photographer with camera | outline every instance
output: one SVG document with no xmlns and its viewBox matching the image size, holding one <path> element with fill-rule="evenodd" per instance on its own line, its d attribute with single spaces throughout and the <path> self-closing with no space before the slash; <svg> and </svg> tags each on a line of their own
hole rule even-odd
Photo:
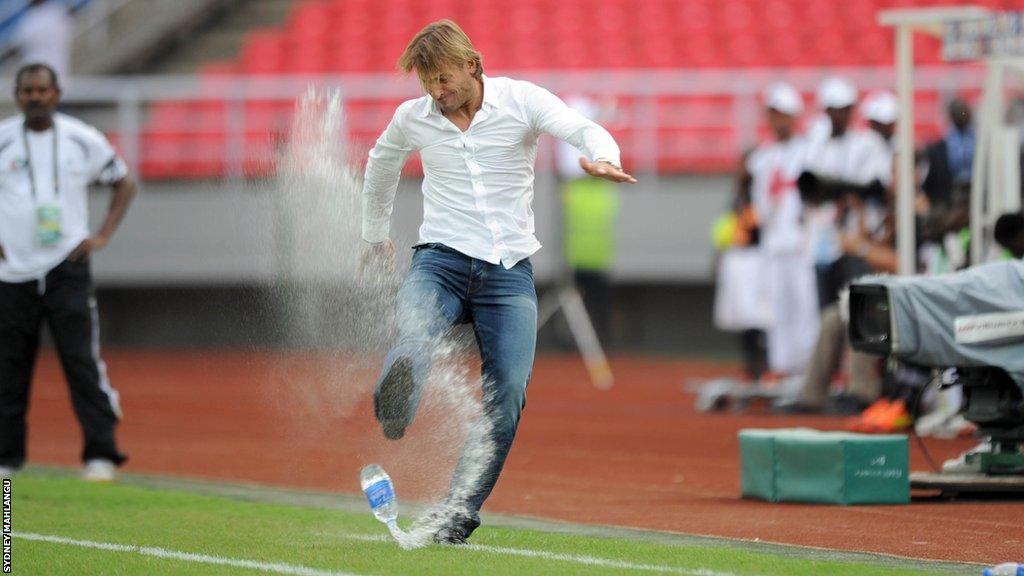
<svg viewBox="0 0 1024 576">
<path fill-rule="evenodd" d="M 837 300 L 840 289 L 856 277 L 870 273 L 895 272 L 897 265 L 895 247 L 891 192 L 893 155 L 889 142 L 896 120 L 895 98 L 886 92 L 869 97 L 862 109 L 872 126 L 871 131 L 855 132 L 848 129 L 857 92 L 845 80 L 834 78 L 824 82 L 818 97 L 832 124 L 831 137 L 817 142 L 797 183 L 817 240 L 815 253 L 819 295 L 822 304 L 819 334 L 798 397 L 793 401 L 778 406 L 781 411 L 791 413 L 815 413 L 829 410 L 845 414 L 858 414 L 877 400 L 881 393 L 881 375 L 878 359 L 850 350 L 850 379 L 846 391 L 828 405 L 828 392 L 833 376 L 838 372 L 845 351 L 849 350 L 846 328 Z"/>
<path fill-rule="evenodd" d="M 833 302 L 822 309 L 818 337 L 796 402 L 779 404 L 780 410 L 787 413 L 818 413 L 828 411 L 848 415 L 860 414 L 879 399 L 882 391 L 882 377 L 878 359 L 851 349 L 849 345 L 846 322 L 842 315 L 839 302 Z M 894 245 L 893 220 L 891 209 L 885 216 L 880 226 L 873 230 L 867 228 L 863 203 L 853 199 L 848 207 L 859 223 L 857 228 L 844 232 L 840 237 L 840 261 L 849 263 L 848 269 L 861 269 L 868 273 L 894 273 L 897 268 L 897 256 Z M 830 406 L 828 393 L 834 374 L 838 374 L 845 351 L 849 353 L 849 381 L 845 391 L 834 398 Z M 894 413 L 890 418 L 902 421 L 902 415 Z"/>
<path fill-rule="evenodd" d="M 886 142 L 875 133 L 850 129 L 854 108 L 857 101 L 857 91 L 849 81 L 840 77 L 832 77 L 825 80 L 819 88 L 818 101 L 827 116 L 830 131 L 824 135 L 819 128 L 817 136 L 812 136 L 804 168 L 797 183 L 805 206 L 804 217 L 809 229 L 818 283 L 819 306 L 823 309 L 837 300 L 839 289 L 854 277 L 871 271 L 857 260 L 845 259 L 840 237 L 844 233 L 857 232 L 861 227 L 872 230 L 881 226 L 886 202 L 886 188 L 892 181 L 892 151 Z"/>
</svg>

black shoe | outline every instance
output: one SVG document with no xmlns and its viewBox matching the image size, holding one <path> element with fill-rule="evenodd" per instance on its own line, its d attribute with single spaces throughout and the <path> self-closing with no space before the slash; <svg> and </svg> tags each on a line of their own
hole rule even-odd
<svg viewBox="0 0 1024 576">
<path fill-rule="evenodd" d="M 824 412 L 823 408 L 806 404 L 798 401 L 779 403 L 772 406 L 772 411 L 777 414 L 790 415 L 806 415 L 821 414 Z"/>
<path fill-rule="evenodd" d="M 446 545 L 463 545 L 467 544 L 467 537 L 463 531 L 457 528 L 451 527 L 443 527 L 434 534 L 433 539 L 435 543 Z"/>
<path fill-rule="evenodd" d="M 414 382 L 411 359 L 403 357 L 395 361 L 382 383 L 378 392 L 375 396 L 375 416 L 382 425 L 385 437 L 391 440 L 396 440 L 403 437 L 408 424 L 406 412 L 408 400 L 413 391 Z"/>
</svg>

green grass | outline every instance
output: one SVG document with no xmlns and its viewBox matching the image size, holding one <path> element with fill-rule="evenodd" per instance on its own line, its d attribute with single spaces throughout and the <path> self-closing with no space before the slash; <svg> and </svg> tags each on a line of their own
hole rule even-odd
<svg viewBox="0 0 1024 576">
<path fill-rule="evenodd" d="M 357 541 L 346 535 L 383 536 L 387 531 L 367 513 L 252 501 L 182 489 L 170 489 L 126 483 L 94 485 L 64 475 L 34 471 L 17 475 L 13 481 L 13 525 L 15 534 L 36 534 L 111 544 L 156 547 L 169 551 L 202 554 L 223 559 L 254 561 L 359 575 L 394 574 L 582 575 L 631 574 L 779 575 L 788 576 L 827 574 L 831 576 L 978 574 L 976 567 L 916 564 L 879 558 L 853 562 L 838 560 L 819 552 L 802 552 L 792 548 L 769 548 L 711 539 L 704 544 L 670 544 L 629 537 L 604 537 L 488 525 L 475 532 L 470 548 L 433 546 L 413 551 L 401 551 L 392 541 Z M 100 550 L 65 544 L 15 538 L 12 551 L 14 574 L 77 575 L 203 575 L 268 574 L 255 569 L 149 556 L 133 551 Z M 544 553 L 549 557 L 526 557 L 509 553 L 506 548 Z M 608 565 L 610 561 L 658 568 L 645 570 Z M 580 556 L 595 559 L 603 565 L 580 563 Z M 571 555 L 574 560 L 549 555 Z"/>
</svg>

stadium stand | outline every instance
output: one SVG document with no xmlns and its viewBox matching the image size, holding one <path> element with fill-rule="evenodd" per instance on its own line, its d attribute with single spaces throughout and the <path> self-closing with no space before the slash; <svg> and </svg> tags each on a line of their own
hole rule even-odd
<svg viewBox="0 0 1024 576">
<path fill-rule="evenodd" d="M 523 0 L 510 4 L 500 0 L 389 0 L 317 0 L 296 2 L 284 26 L 251 30 L 235 60 L 208 62 L 198 72 L 207 82 L 226 75 L 291 75 L 389 72 L 411 36 L 427 22 L 454 15 L 485 56 L 485 70 L 493 73 L 507 70 L 827 68 L 890 66 L 893 61 L 893 32 L 877 24 L 877 11 L 888 8 L 955 4 L 949 0 L 861 0 L 854 2 L 823 2 L 816 0 L 604 0 L 597 12 L 584 0 Z M 146 178 L 209 178 L 225 175 L 225 106 L 217 102 L 164 102 L 153 105 L 143 137 L 141 172 Z M 657 167 L 660 172 L 720 172 L 733 168 L 739 144 L 736 123 L 707 123 L 706 118 L 731 115 L 731 94 L 708 96 L 666 96 L 657 100 L 658 127 Z M 293 107 L 292 102 L 250 101 L 246 103 L 245 176 L 260 177 L 272 173 L 274 151 L 288 127 Z M 397 102 L 390 100 L 361 100 L 346 102 L 349 135 L 356 149 L 367 149 L 385 125 Z M 939 133 L 939 93 L 918 92 L 919 110 L 937 112 L 918 119 L 917 134 L 923 141 Z M 629 119 L 636 112 L 629 97 L 618 98 L 619 118 L 609 126 L 628 151 L 632 136 Z M 915 37 L 916 62 L 941 66 L 938 40 Z M 1020 9 L 1017 0 L 981 0 L 976 3 L 998 10 Z"/>
</svg>

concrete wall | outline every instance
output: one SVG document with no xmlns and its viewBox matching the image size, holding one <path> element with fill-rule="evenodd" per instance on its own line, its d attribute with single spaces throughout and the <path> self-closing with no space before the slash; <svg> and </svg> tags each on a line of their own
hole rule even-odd
<svg viewBox="0 0 1024 576">
<path fill-rule="evenodd" d="M 263 348 L 286 347 L 316 348 L 357 347 L 366 343 L 352 342 L 352 331 L 343 327 L 344 315 L 336 312 L 337 305 L 325 304 L 315 323 L 296 330 L 294 319 L 287 318 L 290 307 L 272 290 L 248 286 L 210 288 L 184 287 L 156 288 L 105 288 L 98 291 L 102 342 L 107 346 L 153 348 Z M 730 357 L 735 354 L 736 337 L 713 330 L 711 323 L 712 289 L 709 285 L 617 284 L 612 290 L 609 318 L 609 338 L 603 343 L 611 353 L 641 352 L 672 355 Z M 557 314 L 539 332 L 538 347 L 547 351 L 576 351 L 571 335 L 561 316 Z M 554 287 L 543 283 L 538 289 L 542 299 Z"/>
<path fill-rule="evenodd" d="M 173 183 L 146 182 L 112 243 L 95 258 L 95 272 L 99 286 L 137 287 L 255 285 L 273 283 L 281 275 L 280 230 L 280 196 L 274 184 L 257 182 L 233 186 L 219 182 Z M 713 253 L 708 239 L 710 222 L 728 204 L 732 182 L 726 177 L 676 177 L 642 180 L 640 185 L 620 187 L 622 198 L 618 231 L 619 253 L 611 276 L 618 282 L 645 283 L 705 283 L 710 281 Z M 550 177 L 538 179 L 535 202 L 537 235 L 545 247 L 533 258 L 539 282 L 551 281 L 560 269 L 560 234 L 557 198 Z M 393 235 L 399 248 L 413 244 L 422 215 L 422 201 L 417 180 L 402 180 L 393 217 Z M 109 195 L 98 190 L 91 199 L 92 220 L 97 224 L 105 214 Z M 338 245 L 338 252 L 358 250 L 358 246 Z M 351 214 L 353 227 L 358 223 L 358 214 Z"/>
<path fill-rule="evenodd" d="M 256 347 L 345 345 L 346 331 L 337 329 L 338 319 L 325 308 L 307 334 L 289 328 L 288 307 L 281 305 L 279 290 L 289 268 L 282 261 L 279 194 L 270 183 L 252 183 L 236 188 L 217 183 L 177 183 L 147 183 L 111 244 L 93 259 L 100 304 L 103 342 L 107 345 L 134 347 Z M 671 354 L 732 356 L 735 339 L 712 329 L 711 318 L 712 287 L 709 280 L 713 256 L 707 239 L 709 223 L 728 202 L 731 186 L 729 178 L 681 177 L 661 180 L 647 179 L 639 186 L 622 188 L 622 208 L 619 225 L 620 253 L 614 270 L 609 317 L 610 336 L 606 345 L 614 352 L 638 351 Z M 549 181 L 542 177 L 537 189 L 536 207 L 538 235 L 546 246 L 534 257 L 540 295 L 552 290 L 560 269 L 557 203 Z M 395 210 L 393 235 L 400 247 L 412 245 L 421 216 L 421 199 L 416 180 L 401 185 Z M 572 350 L 572 341 L 563 320 L 557 315 L 540 332 L 539 345 L 542 350 Z M 105 213 L 108 194 L 99 190 L 92 199 L 92 219 L 98 222 Z M 334 246 L 339 262 L 359 248 L 350 240 Z M 314 285 L 329 291 L 344 291 L 347 284 L 329 279 Z M 399 250 L 408 259 L 410 250 Z"/>
</svg>

